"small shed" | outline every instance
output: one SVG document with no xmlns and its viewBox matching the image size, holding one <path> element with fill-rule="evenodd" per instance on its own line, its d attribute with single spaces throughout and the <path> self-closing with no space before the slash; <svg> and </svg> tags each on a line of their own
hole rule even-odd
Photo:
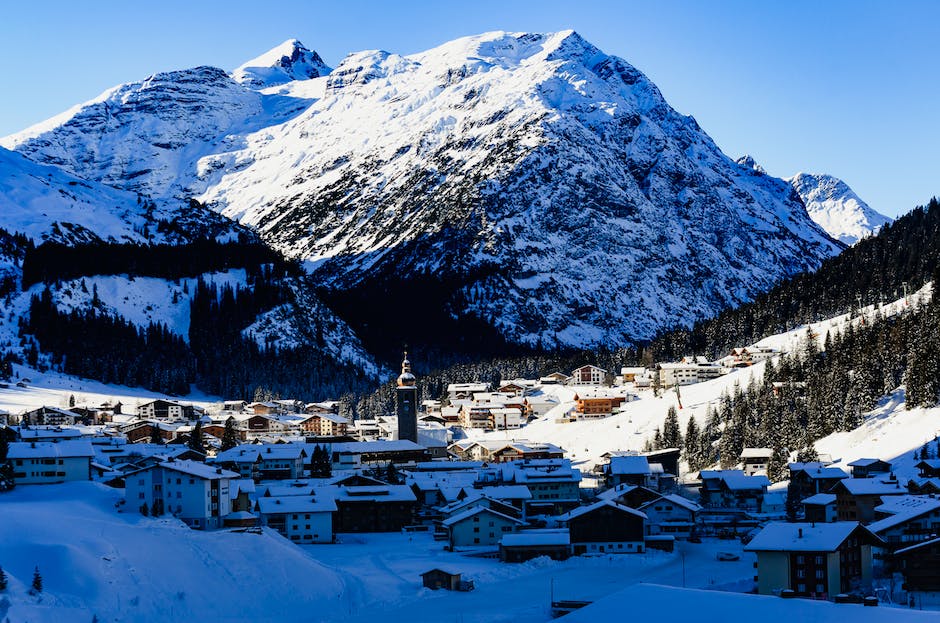
<svg viewBox="0 0 940 623">
<path fill-rule="evenodd" d="M 461 582 L 461 574 L 438 568 L 436 568 L 421 574 L 423 586 L 433 590 L 437 590 L 442 588 L 448 590 L 460 590 Z"/>
</svg>

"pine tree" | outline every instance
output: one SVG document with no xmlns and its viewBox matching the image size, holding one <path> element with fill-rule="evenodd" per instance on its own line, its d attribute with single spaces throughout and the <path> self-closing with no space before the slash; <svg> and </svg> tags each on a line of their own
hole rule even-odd
<svg viewBox="0 0 940 623">
<path fill-rule="evenodd" d="M 205 452 L 205 446 L 203 437 L 201 420 L 197 420 L 195 425 L 191 432 L 188 447 L 193 450 L 200 452 Z"/>
<path fill-rule="evenodd" d="M 158 445 L 163 445 L 164 441 L 159 424 L 156 422 L 151 422 L 150 425 L 151 430 L 150 439 L 150 443 Z"/>
<path fill-rule="evenodd" d="M 684 455 L 690 471 L 698 471 L 700 468 L 700 462 L 701 458 L 699 452 L 701 446 L 699 429 L 694 416 L 690 416 L 687 426 L 684 441 Z"/>
<path fill-rule="evenodd" d="M 677 412 L 674 406 L 670 406 L 667 411 L 664 423 L 662 438 L 662 443 L 661 447 L 666 448 L 682 448 L 682 438 L 678 421 Z"/>
<path fill-rule="evenodd" d="M 386 482 L 390 484 L 399 484 L 400 478 L 398 468 L 390 461 L 386 469 L 385 478 Z"/>
<path fill-rule="evenodd" d="M 35 567 L 31 585 L 30 594 L 34 595 L 43 592 L 43 582 L 38 566 Z"/>
<path fill-rule="evenodd" d="M 239 445 L 235 425 L 235 420 L 233 416 L 229 416 L 226 421 L 221 441 L 221 450 L 224 451 L 235 447 Z"/>
<path fill-rule="evenodd" d="M 788 479 L 788 458 L 787 453 L 779 446 L 774 448 L 768 464 L 768 477 L 773 482 L 779 482 Z"/>
</svg>

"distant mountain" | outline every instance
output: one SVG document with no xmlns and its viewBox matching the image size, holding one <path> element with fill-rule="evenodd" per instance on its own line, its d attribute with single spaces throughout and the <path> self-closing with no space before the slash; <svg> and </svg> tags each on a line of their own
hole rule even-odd
<svg viewBox="0 0 940 623">
<path fill-rule="evenodd" d="M 811 218 L 831 236 L 848 245 L 854 244 L 862 238 L 874 234 L 883 226 L 892 222 L 892 219 L 877 212 L 871 208 L 843 181 L 830 175 L 800 173 L 787 180 L 799 194 L 803 201 Z"/>
<path fill-rule="evenodd" d="M 295 39 L 291 39 L 254 59 L 245 63 L 233 71 L 232 76 L 236 81 L 252 88 L 266 88 L 297 80 L 305 80 L 327 75 L 331 70 L 316 52 L 308 50 L 302 43 Z"/>
<path fill-rule="evenodd" d="M 809 219 L 796 193 L 786 182 L 738 165 L 724 155 L 692 118 L 676 113 L 646 76 L 623 60 L 603 53 L 574 32 L 547 34 L 491 33 L 459 39 L 409 57 L 378 50 L 350 54 L 330 73 L 318 56 L 292 41 L 229 74 L 206 67 L 164 74 L 117 88 L 50 121 L 0 141 L 32 158 L 113 185 L 165 197 L 192 198 L 257 231 L 270 244 L 305 263 L 330 306 L 357 329 L 372 349 L 394 351 L 404 344 L 434 344 L 472 354 L 496 348 L 615 345 L 651 337 L 663 328 L 689 323 L 750 299 L 786 276 L 811 269 L 843 248 Z"/>
</svg>

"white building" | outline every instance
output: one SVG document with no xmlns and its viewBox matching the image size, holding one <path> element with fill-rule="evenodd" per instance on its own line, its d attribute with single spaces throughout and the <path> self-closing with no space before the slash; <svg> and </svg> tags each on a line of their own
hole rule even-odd
<svg viewBox="0 0 940 623">
<path fill-rule="evenodd" d="M 94 456 L 94 452 L 91 442 L 86 440 L 65 440 L 54 442 L 13 442 L 9 444 L 7 458 L 13 465 L 15 484 L 50 484 L 91 479 L 91 462 Z"/>
<path fill-rule="evenodd" d="M 329 543 L 333 542 L 333 514 L 337 509 L 334 499 L 329 495 L 317 494 L 319 495 L 296 495 L 281 497 L 259 497 L 254 508 L 262 517 L 266 525 L 276 530 L 292 541 L 300 544 Z"/>
<path fill-rule="evenodd" d="M 520 520 L 485 506 L 476 506 L 446 519 L 441 523 L 448 533 L 448 540 L 451 548 L 465 546 L 493 546 L 498 545 L 504 535 L 515 531 L 525 524 Z"/>
<path fill-rule="evenodd" d="M 721 366 L 701 361 L 701 358 L 687 358 L 681 362 L 673 363 L 661 363 L 659 373 L 661 386 L 668 387 L 698 383 L 720 377 L 726 373 L 726 369 Z"/>
<path fill-rule="evenodd" d="M 222 528 L 224 517 L 231 513 L 231 481 L 240 477 L 236 473 L 195 461 L 183 460 L 169 460 L 127 475 L 125 479 L 125 499 L 129 509 L 142 509 L 145 504 L 149 512 L 165 513 L 175 516 L 191 527 L 198 529 Z"/>
<path fill-rule="evenodd" d="M 607 375 L 607 371 L 594 365 L 586 365 L 578 368 L 573 371 L 568 382 L 569 385 L 600 385 L 605 384 L 605 380 Z"/>
</svg>

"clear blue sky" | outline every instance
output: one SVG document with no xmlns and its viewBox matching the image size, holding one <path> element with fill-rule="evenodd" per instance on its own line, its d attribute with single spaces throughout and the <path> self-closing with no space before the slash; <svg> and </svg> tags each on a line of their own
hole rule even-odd
<svg viewBox="0 0 940 623">
<path fill-rule="evenodd" d="M 379 48 L 400 53 L 421 51 L 457 37 L 491 30 L 550 31 L 573 28 L 607 53 L 621 56 L 649 76 L 678 111 L 693 115 L 726 153 L 733 157 L 749 152 L 773 175 L 788 176 L 800 170 L 831 173 L 841 177 L 877 210 L 894 217 L 940 193 L 940 36 L 940 1 L 794 0 L 771 1 L 649 0 L 645 2 L 572 0 L 439 2 L 350 0 L 323 2 L 279 0 L 272 2 L 175 0 L 147 3 L 106 0 L 91 2 L 44 0 L 40 2 L 5 2 L 0 23 L 0 68 L 5 93 L 0 100 L 0 136 L 15 132 L 86 100 L 119 83 L 141 79 L 154 72 L 206 64 L 230 69 L 291 37 L 298 38 L 334 66 L 347 52 Z"/>
</svg>

